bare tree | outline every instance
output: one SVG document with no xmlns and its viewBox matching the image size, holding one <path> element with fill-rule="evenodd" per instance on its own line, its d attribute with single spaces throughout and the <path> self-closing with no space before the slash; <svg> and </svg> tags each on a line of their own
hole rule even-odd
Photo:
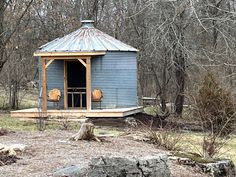
<svg viewBox="0 0 236 177">
<path fill-rule="evenodd" d="M 9 57 L 5 56 L 5 52 L 6 46 L 9 41 L 14 33 L 15 33 L 23 18 L 26 13 L 33 2 L 33 0 L 31 0 L 27 3 L 25 8 L 24 8 L 22 13 L 20 14 L 18 19 L 16 19 L 14 26 L 9 29 L 6 29 L 5 22 L 5 14 L 7 13 L 8 9 L 10 6 L 14 6 L 14 2 L 13 2 L 10 0 L 1 0 L 0 3 L 0 73 L 2 69 L 8 58 Z"/>
</svg>

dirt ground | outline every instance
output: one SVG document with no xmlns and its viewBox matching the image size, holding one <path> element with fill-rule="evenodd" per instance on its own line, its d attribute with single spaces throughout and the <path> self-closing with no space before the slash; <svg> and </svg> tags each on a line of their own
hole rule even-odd
<svg viewBox="0 0 236 177">
<path fill-rule="evenodd" d="M 66 131 L 47 131 L 43 132 L 21 132 L 11 133 L 0 137 L 0 143 L 7 144 L 19 143 L 24 144 L 28 147 L 25 152 L 18 157 L 22 158 L 15 163 L 7 166 L 0 166 L 0 177 L 43 177 L 52 176 L 54 171 L 72 165 L 84 165 L 89 162 L 91 158 L 103 155 L 112 156 L 129 156 L 136 157 L 161 153 L 162 154 L 166 154 L 167 152 L 158 149 L 152 145 L 142 142 L 138 142 L 125 137 L 111 137 L 107 138 L 108 142 L 90 142 L 84 141 L 74 142 L 67 140 L 76 132 Z M 191 168 L 173 164 L 169 162 L 170 170 L 171 168 L 172 177 L 201 177 L 205 175 L 197 173 Z"/>
</svg>

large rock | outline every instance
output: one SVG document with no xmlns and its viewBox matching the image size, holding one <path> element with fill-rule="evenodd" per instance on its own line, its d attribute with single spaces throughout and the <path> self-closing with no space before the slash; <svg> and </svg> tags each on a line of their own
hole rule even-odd
<svg viewBox="0 0 236 177">
<path fill-rule="evenodd" d="M 53 174 L 56 177 L 68 176 L 69 177 L 86 177 L 84 176 L 93 177 L 170 177 L 170 171 L 167 164 L 167 156 L 163 155 L 159 155 L 157 156 L 150 156 L 137 159 L 137 158 L 114 157 L 103 157 L 103 156 L 96 158 L 92 159 L 92 160 L 89 165 L 80 169 L 78 168 L 80 167 L 74 168 L 66 168 L 59 171 L 60 173 L 57 172 Z"/>
<path fill-rule="evenodd" d="M 235 168 L 234 164 L 232 160 L 220 160 L 222 161 L 218 161 L 214 163 L 198 164 L 198 165 L 204 172 L 209 173 L 210 173 L 212 177 L 221 177 L 225 176 L 230 177 L 235 177 L 236 175 Z"/>
<path fill-rule="evenodd" d="M 174 156 L 170 156 L 169 159 L 170 160 L 176 163 L 181 165 L 185 165 L 193 167 L 198 167 L 200 171 L 201 171 L 208 174 L 212 177 L 235 177 L 236 175 L 235 168 L 234 164 L 232 160 L 220 160 L 215 162 L 211 162 L 207 163 L 194 161 L 194 160 L 190 158 L 186 158 Z"/>
<path fill-rule="evenodd" d="M 72 166 L 68 167 L 61 169 L 57 171 L 52 175 L 55 177 L 74 177 L 79 176 L 80 170 L 81 170 L 80 167 L 76 166 Z"/>
</svg>

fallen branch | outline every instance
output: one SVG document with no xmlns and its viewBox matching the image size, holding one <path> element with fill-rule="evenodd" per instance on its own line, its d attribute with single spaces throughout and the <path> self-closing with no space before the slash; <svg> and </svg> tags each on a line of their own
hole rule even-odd
<svg viewBox="0 0 236 177">
<path fill-rule="evenodd" d="M 9 165 L 13 163 L 17 163 L 16 162 L 19 158 L 15 155 L 10 155 L 10 152 L 8 151 L 0 151 L 0 166 L 7 165 Z"/>
</svg>

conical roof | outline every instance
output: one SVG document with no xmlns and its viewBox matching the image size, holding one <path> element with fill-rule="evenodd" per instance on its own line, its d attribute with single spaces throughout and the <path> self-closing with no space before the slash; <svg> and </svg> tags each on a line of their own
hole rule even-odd
<svg viewBox="0 0 236 177">
<path fill-rule="evenodd" d="M 137 52 L 138 50 L 112 37 L 97 29 L 93 26 L 93 21 L 91 20 L 85 20 L 83 21 L 82 22 L 82 27 L 75 31 L 61 38 L 58 38 L 40 47 L 39 53 L 50 52 L 90 52 L 109 51 L 132 51 Z"/>
</svg>

